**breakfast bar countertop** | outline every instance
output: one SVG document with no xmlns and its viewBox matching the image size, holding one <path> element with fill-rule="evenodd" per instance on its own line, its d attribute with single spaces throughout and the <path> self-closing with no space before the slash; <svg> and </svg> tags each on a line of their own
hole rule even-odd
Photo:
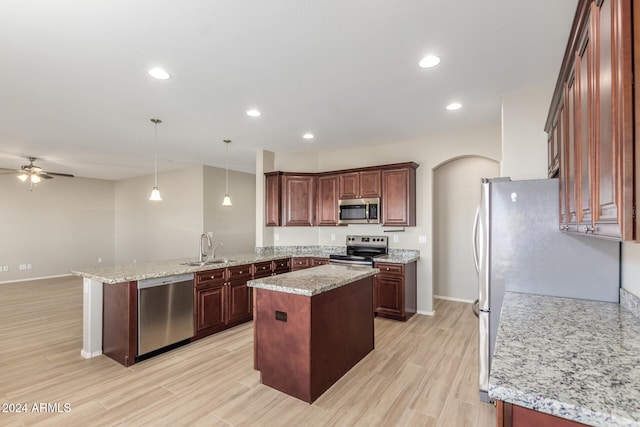
<svg viewBox="0 0 640 427">
<path fill-rule="evenodd" d="M 640 426 L 640 319 L 620 304 L 506 292 L 503 304 L 489 383 L 489 394 L 491 398 L 593 426 Z"/>
<path fill-rule="evenodd" d="M 247 286 L 256 288 L 308 296 L 313 296 L 379 273 L 379 269 L 363 266 L 324 265 L 309 269 L 305 269 L 283 274 L 249 281 Z"/>
</svg>

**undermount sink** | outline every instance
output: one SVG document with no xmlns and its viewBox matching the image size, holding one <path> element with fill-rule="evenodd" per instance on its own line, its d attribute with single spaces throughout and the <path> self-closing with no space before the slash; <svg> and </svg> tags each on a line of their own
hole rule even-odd
<svg viewBox="0 0 640 427">
<path fill-rule="evenodd" d="M 214 260 L 201 261 L 203 262 L 197 261 L 193 261 L 181 263 L 181 265 L 192 266 L 203 266 L 215 264 L 220 264 L 234 261 L 236 260 L 228 259 L 212 259 Z"/>
</svg>

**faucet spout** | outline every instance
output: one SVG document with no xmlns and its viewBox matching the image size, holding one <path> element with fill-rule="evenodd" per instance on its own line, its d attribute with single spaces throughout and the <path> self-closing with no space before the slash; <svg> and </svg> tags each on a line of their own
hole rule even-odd
<svg viewBox="0 0 640 427">
<path fill-rule="evenodd" d="M 208 234 L 207 233 L 203 233 L 200 237 L 199 248 L 199 262 L 203 262 L 205 261 L 207 257 L 208 251 L 212 246 L 211 240 Z M 206 238 L 206 248 L 203 248 L 203 238 Z"/>
</svg>

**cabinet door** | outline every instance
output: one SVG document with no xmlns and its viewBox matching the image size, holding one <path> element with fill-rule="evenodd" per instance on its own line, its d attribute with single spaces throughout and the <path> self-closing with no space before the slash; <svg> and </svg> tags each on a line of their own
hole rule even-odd
<svg viewBox="0 0 640 427">
<path fill-rule="evenodd" d="M 374 304 L 376 313 L 390 315 L 399 317 L 403 317 L 403 295 L 404 281 L 402 276 L 390 275 L 380 273 L 374 276 Z"/>
<path fill-rule="evenodd" d="M 195 313 L 196 334 L 208 330 L 212 332 L 223 329 L 225 324 L 224 295 L 225 284 L 214 284 L 212 285 L 204 285 L 196 287 L 195 296 L 196 308 Z"/>
<path fill-rule="evenodd" d="M 394 226 L 415 226 L 415 181 L 416 183 L 415 169 L 411 167 L 406 168 L 382 170 L 382 224 Z"/>
<path fill-rule="evenodd" d="M 381 174 L 380 170 L 373 170 L 369 171 L 364 171 L 360 172 L 360 191 L 359 193 L 362 198 L 374 198 L 381 197 Z"/>
<path fill-rule="evenodd" d="M 592 152 L 593 142 L 593 85 L 593 70 L 590 29 L 588 25 L 582 36 L 582 41 L 579 47 L 575 68 L 576 76 L 576 122 L 577 166 L 576 175 L 578 179 L 577 205 L 579 232 L 593 232 L 592 211 L 592 186 L 593 174 L 592 169 L 593 157 Z"/>
<path fill-rule="evenodd" d="M 247 286 L 247 281 L 238 281 L 236 282 L 230 282 L 225 285 L 227 289 L 226 304 L 228 307 L 228 315 L 227 324 L 233 324 L 240 323 L 252 319 L 252 292 Z"/>
<path fill-rule="evenodd" d="M 360 176 L 359 172 L 352 172 L 348 173 L 344 173 L 339 175 L 339 199 L 349 199 L 360 198 L 359 192 L 360 188 Z"/>
<path fill-rule="evenodd" d="M 322 176 L 318 178 L 318 198 L 317 221 L 317 225 L 338 225 L 338 179 L 337 175 L 331 175 L 329 176 Z"/>
<path fill-rule="evenodd" d="M 315 176 L 307 176 L 285 175 L 282 178 L 284 220 L 282 226 L 310 226 L 314 225 L 315 213 Z"/>
<path fill-rule="evenodd" d="M 632 61 L 630 3 L 626 1 L 614 0 L 602 0 L 594 4 L 592 16 L 594 33 L 598 35 L 597 41 L 594 45 L 596 97 L 595 108 L 595 148 L 594 213 L 595 234 L 627 240 L 633 238 L 633 193 L 632 171 L 633 139 Z"/>
<path fill-rule="evenodd" d="M 281 222 L 281 175 L 278 173 L 273 173 L 271 174 L 265 174 L 265 226 L 280 226 Z"/>
<path fill-rule="evenodd" d="M 279 260 L 274 260 L 273 263 L 274 263 L 273 268 L 273 273 L 274 275 L 286 273 L 291 271 L 290 266 L 291 259 L 281 259 Z"/>
<path fill-rule="evenodd" d="M 569 79 L 566 90 L 567 110 L 567 136 L 566 140 L 567 144 L 565 148 L 566 152 L 566 163 L 565 165 L 567 174 L 566 178 L 567 192 L 566 200 L 567 206 L 568 218 L 566 230 L 577 231 L 577 204 L 576 199 L 577 195 L 576 164 L 577 153 L 576 129 L 578 125 L 576 118 L 576 94 L 575 75 L 572 75 Z"/>
</svg>

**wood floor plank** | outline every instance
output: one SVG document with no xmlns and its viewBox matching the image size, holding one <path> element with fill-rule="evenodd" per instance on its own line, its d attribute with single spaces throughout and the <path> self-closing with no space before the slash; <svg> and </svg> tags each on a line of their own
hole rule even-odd
<svg viewBox="0 0 640 427">
<path fill-rule="evenodd" d="M 489 427 L 495 424 L 494 406 L 479 401 L 477 387 L 477 321 L 471 312 L 470 304 L 440 300 L 435 301 L 436 316 L 415 315 L 406 322 L 375 318 L 375 349 L 311 405 L 260 384 L 260 372 L 253 370 L 253 324 L 247 323 L 125 368 L 104 355 L 86 360 L 79 355 L 82 344 L 82 279 L 67 277 L 0 285 L 0 366 L 4 367 L 0 380 L 0 402 L 55 403 L 70 404 L 70 413 L 0 414 L 0 426 L 22 426 L 97 425 L 104 426 L 297 426 L 462 426 Z"/>
</svg>

